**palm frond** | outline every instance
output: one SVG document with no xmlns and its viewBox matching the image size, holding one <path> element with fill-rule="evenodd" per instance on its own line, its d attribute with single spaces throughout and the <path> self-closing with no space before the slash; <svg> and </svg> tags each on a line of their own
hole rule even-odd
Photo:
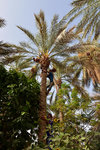
<svg viewBox="0 0 100 150">
<path fill-rule="evenodd" d="M 40 36 L 41 34 L 42 45 L 41 45 L 43 50 L 46 51 L 47 49 L 47 43 L 46 45 L 48 38 L 47 29 L 47 25 L 45 19 L 44 12 L 42 11 L 40 11 L 39 15 L 34 14 L 37 26 L 37 27 L 39 30 Z"/>
<path fill-rule="evenodd" d="M 67 58 L 63 61 L 68 62 L 72 62 L 70 63 L 74 62 L 81 65 L 83 63 L 81 59 L 77 56 L 71 56 Z"/>
<path fill-rule="evenodd" d="M 72 3 L 73 6 L 82 6 L 87 2 L 84 0 L 80 0 L 82 1 L 78 0 L 74 0 Z M 88 2 L 89 0 L 86 1 Z"/>
<path fill-rule="evenodd" d="M 65 64 L 58 60 L 53 58 L 51 58 L 51 60 L 53 64 L 56 68 L 59 68 L 61 72 L 64 72 L 64 71 L 66 68 L 66 64 Z M 61 71 L 61 70 L 62 70 L 63 71 Z"/>
<path fill-rule="evenodd" d="M 81 44 L 74 45 L 76 46 L 72 45 L 74 46 L 69 46 L 69 42 L 70 43 L 74 40 L 79 39 L 79 38 L 78 34 L 80 33 L 75 33 L 72 31 L 76 28 L 74 27 L 73 27 L 67 31 L 64 30 L 57 38 L 54 44 L 54 46 L 50 52 L 48 53 L 51 54 L 52 52 L 53 56 L 50 57 L 52 57 L 56 55 L 62 54 L 60 55 L 64 54 L 62 55 L 66 54 L 65 55 L 69 53 L 67 52 L 71 53 L 75 52 L 78 48 L 79 52 L 81 50 L 80 45 Z"/>
<path fill-rule="evenodd" d="M 40 11 L 39 17 L 40 15 L 42 26 L 43 32 L 43 36 L 45 43 L 47 41 L 48 37 L 47 28 L 47 24 L 45 20 L 45 16 L 43 11 Z"/>
<path fill-rule="evenodd" d="M 38 50 L 39 49 L 34 49 L 29 43 L 25 42 L 20 42 L 21 49 L 25 50 L 26 48 L 27 53 L 30 52 L 28 53 L 36 54 Z M 22 49 L 22 47 L 23 47 L 23 48 Z"/>
<path fill-rule="evenodd" d="M 4 26 L 5 26 L 5 20 L 0 18 L 0 28 Z"/>
<path fill-rule="evenodd" d="M 95 35 L 94 39 L 97 40 L 100 34 L 100 20 L 99 20 L 96 25 L 95 31 Z"/>
<path fill-rule="evenodd" d="M 0 42 L 0 55 L 3 56 L 10 54 L 18 53 L 16 52 L 18 51 L 14 48 L 12 48 L 10 44 L 4 43 L 1 41 Z"/>
<path fill-rule="evenodd" d="M 58 37 L 64 32 L 65 32 L 65 28 L 66 29 L 68 24 L 66 24 L 66 19 L 64 16 L 58 23 L 58 15 L 55 15 L 52 21 L 50 33 L 49 37 L 50 35 L 50 40 L 49 38 L 50 44 L 49 42 L 48 48 L 50 52 L 51 54 L 52 50 L 50 51 L 50 49 L 55 43 Z"/>
<path fill-rule="evenodd" d="M 100 6 L 100 1 L 98 0 L 93 1 L 91 0 L 75 0 L 72 4 L 73 8 L 67 15 L 68 18 L 70 18 L 68 22 L 69 23 L 73 21 L 74 19 L 80 15 L 82 16 L 82 18 L 80 22 L 78 23 L 77 30 L 78 31 L 82 29 L 84 29 L 85 33 L 84 32 L 84 37 L 88 36 L 91 32 L 91 30 L 93 30 L 92 32 L 92 36 L 93 34 L 94 36 L 93 31 L 96 33 L 96 25 L 98 22 L 100 14 L 99 8 Z M 97 38 L 100 34 L 99 31 L 98 34 Z"/>
<path fill-rule="evenodd" d="M 53 101 L 54 91 L 53 91 L 49 99 L 50 103 L 50 105 L 51 105 Z"/>
<path fill-rule="evenodd" d="M 84 31 L 83 38 L 85 38 L 86 37 L 89 32 L 90 34 L 91 29 L 93 26 L 95 22 L 96 21 L 97 21 L 100 15 L 100 12 L 98 12 L 92 20 L 91 18 L 91 22 L 90 20 L 89 25 L 88 23 Z M 92 17 L 91 15 L 90 17 Z M 93 35 L 93 32 L 92 33 Z M 99 36 L 99 33 L 98 34 Z M 97 35 L 97 37 L 98 37 L 98 36 Z"/>
<path fill-rule="evenodd" d="M 86 90 L 82 87 L 80 85 L 79 81 L 75 81 L 77 82 L 72 82 L 72 84 L 78 91 L 81 95 L 88 99 L 89 99 L 89 95 L 88 95 Z"/>
<path fill-rule="evenodd" d="M 96 94 L 92 97 L 91 98 L 91 99 L 96 100 L 100 100 L 100 94 Z"/>
<path fill-rule="evenodd" d="M 16 68 L 17 66 L 18 70 L 20 70 L 20 71 L 30 67 L 32 67 L 32 58 L 25 58 L 27 59 L 23 58 L 25 59 L 21 58 L 17 60 L 16 63 Z"/>
<path fill-rule="evenodd" d="M 88 11 L 91 8 L 92 4 L 81 10 L 80 10 L 81 7 L 76 7 L 76 9 L 74 10 L 74 12 L 71 13 L 74 13 L 76 11 L 78 11 L 73 17 L 71 17 L 71 19 L 68 21 L 68 24 L 73 21 L 75 18 L 84 12 Z M 69 15 L 73 15 L 69 13 Z M 79 11 L 78 10 L 79 10 Z"/>
<path fill-rule="evenodd" d="M 32 55 L 36 55 L 37 52 L 36 51 L 33 47 L 32 50 L 30 52 L 31 46 L 30 46 L 30 49 L 28 47 L 25 46 L 27 44 L 22 42 L 23 44 L 21 45 L 21 43 L 20 43 L 20 46 L 17 46 L 13 44 L 10 44 L 10 47 L 15 48 L 16 51 L 17 51 L 17 53 L 22 53 L 23 54 L 23 53 L 26 53 L 26 54 L 32 54 Z M 25 44 L 25 45 L 24 44 Z M 27 49 L 26 48 L 27 48 Z"/>
<path fill-rule="evenodd" d="M 27 35 L 30 40 L 32 40 L 32 41 L 38 48 L 39 45 L 37 41 L 32 33 L 26 29 L 20 26 L 16 26 Z"/>
<path fill-rule="evenodd" d="M 79 67 L 81 68 L 78 68 L 74 74 L 73 78 L 73 82 L 77 80 L 78 79 L 80 75 L 82 70 L 82 66 Z"/>
<path fill-rule="evenodd" d="M 56 31 L 57 33 L 57 27 L 58 19 L 58 15 L 54 15 L 54 16 L 51 22 L 51 25 L 49 33 L 49 39 L 48 48 L 49 50 L 52 46 L 56 38 L 56 33 L 57 35 Z"/>
<path fill-rule="evenodd" d="M 27 57 L 23 55 L 24 56 L 20 55 L 14 55 L 16 56 L 8 57 L 7 56 L 2 60 L 2 64 L 7 65 L 10 63 L 14 62 L 18 60 L 23 57 Z"/>
<path fill-rule="evenodd" d="M 86 23 L 90 21 L 91 21 L 91 19 L 93 16 L 97 11 L 95 9 L 91 14 L 90 16 L 86 13 L 83 17 L 81 21 L 79 22 L 77 27 L 76 32 L 79 32 L 80 29 L 81 31 L 84 27 L 85 26 L 87 25 Z M 87 24 L 89 25 L 91 24 L 91 23 Z M 92 18 L 92 20 L 93 20 L 93 19 Z"/>
</svg>

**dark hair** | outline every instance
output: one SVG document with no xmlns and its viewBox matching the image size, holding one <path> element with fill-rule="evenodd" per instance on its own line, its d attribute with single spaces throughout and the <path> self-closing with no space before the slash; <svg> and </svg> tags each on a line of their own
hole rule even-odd
<svg viewBox="0 0 100 150">
<path fill-rule="evenodd" d="M 50 69 L 49 72 L 56 72 L 56 69 L 54 68 L 52 69 Z"/>
<path fill-rule="evenodd" d="M 52 118 L 52 114 L 50 113 L 48 113 L 47 118 Z"/>
</svg>

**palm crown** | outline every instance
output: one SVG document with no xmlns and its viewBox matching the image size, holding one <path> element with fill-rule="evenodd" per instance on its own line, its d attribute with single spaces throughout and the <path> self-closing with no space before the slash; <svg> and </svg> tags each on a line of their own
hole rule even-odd
<svg viewBox="0 0 100 150">
<path fill-rule="evenodd" d="M 100 68 L 99 70 L 100 66 L 100 48 L 99 44 L 94 41 L 91 42 L 89 41 L 85 42 L 86 43 L 82 42 L 82 43 L 76 45 L 76 50 L 75 55 L 66 59 L 65 58 L 65 62 L 69 62 L 66 69 L 69 72 L 71 72 L 71 75 L 73 79 L 72 78 L 72 82 L 78 81 L 76 80 L 78 79 L 82 79 L 83 86 L 84 85 L 85 85 L 89 86 L 90 84 L 91 78 L 92 80 L 94 85 L 96 85 L 100 83 Z M 78 49 L 82 49 L 81 50 L 79 53 Z M 80 78 L 80 73 L 81 75 L 82 78 Z"/>
<path fill-rule="evenodd" d="M 45 20 L 44 12 L 40 11 L 39 15 L 34 14 L 38 31 L 36 35 L 34 35 L 29 31 L 26 29 L 22 27 L 18 26 L 17 27 L 21 30 L 28 36 L 31 41 L 30 43 L 22 42 L 21 42 L 19 47 L 14 45 L 11 46 L 13 46 L 20 50 L 23 50 L 25 52 L 24 55 L 27 58 L 29 58 L 29 61 L 32 61 L 32 57 L 35 57 L 42 60 L 39 61 L 41 65 L 43 59 L 46 61 L 49 57 L 49 61 L 53 61 L 55 56 L 57 55 L 58 57 L 61 56 L 63 57 L 68 56 L 68 53 L 65 52 L 71 52 L 74 50 L 69 49 L 69 45 L 68 45 L 75 37 L 76 39 L 76 35 L 73 31 L 74 28 L 73 28 L 68 31 L 65 30 L 67 26 L 66 22 L 66 18 L 63 18 L 59 23 L 58 20 L 58 15 L 55 15 L 52 20 L 50 29 L 48 32 L 47 24 Z M 33 46 L 34 44 L 34 48 Z M 45 59 L 44 58 L 45 56 Z"/>
</svg>

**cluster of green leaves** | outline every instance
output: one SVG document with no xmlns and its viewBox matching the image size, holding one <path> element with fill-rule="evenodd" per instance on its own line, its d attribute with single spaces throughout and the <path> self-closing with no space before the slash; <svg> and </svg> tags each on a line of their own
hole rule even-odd
<svg viewBox="0 0 100 150">
<path fill-rule="evenodd" d="M 61 89 L 59 91 L 58 95 L 58 99 L 56 102 L 51 108 L 54 112 L 54 110 L 62 108 L 61 110 L 64 115 L 63 120 L 63 122 L 59 122 L 59 118 L 58 121 L 54 121 L 53 128 L 52 139 L 51 137 L 52 143 L 51 141 L 50 147 L 54 150 L 55 150 L 58 148 L 62 150 L 92 150 L 93 148 L 97 149 L 100 147 L 95 145 L 100 143 L 98 141 L 94 144 L 92 144 L 92 141 L 97 141 L 95 140 L 98 139 L 99 139 L 100 132 L 94 131 L 94 127 L 97 123 L 99 120 L 99 118 L 97 122 L 93 117 L 93 113 L 94 111 L 92 107 L 92 110 L 90 106 L 91 104 L 91 99 L 87 96 L 79 95 L 77 90 L 75 88 L 71 89 L 70 85 L 63 84 Z M 92 121 L 95 121 L 94 125 L 92 125 Z M 98 132 L 98 136 L 94 136 L 97 134 Z M 92 127 L 89 129 L 90 125 Z M 97 107 L 96 109 L 98 109 Z M 94 137 L 94 140 L 93 139 Z"/>
<path fill-rule="evenodd" d="M 26 147 L 30 145 L 36 138 L 37 129 L 36 129 L 38 125 L 38 115 L 39 101 L 39 97 L 40 89 L 39 85 L 36 81 L 35 79 L 31 79 L 27 78 L 24 74 L 16 72 L 15 70 L 12 70 L 8 72 L 6 70 L 3 66 L 0 66 L 0 149 L 11 150 L 9 149 L 21 150 Z"/>
<path fill-rule="evenodd" d="M 58 97 L 57 101 L 51 105 L 51 109 L 56 115 L 56 111 L 59 111 L 59 108 L 63 113 L 64 117 L 63 118 L 63 122 L 59 122 L 59 116 L 54 116 L 57 118 L 54 118 L 53 123 L 53 133 L 49 132 L 51 133 L 51 136 L 49 140 L 51 140 L 50 145 L 50 147 L 54 150 L 99 150 L 100 148 L 100 127 L 100 117 L 98 111 L 99 113 L 100 108 L 100 104 L 99 103 L 95 106 L 97 107 L 92 106 L 92 101 L 87 94 L 85 97 L 84 95 L 80 95 L 76 88 L 70 88 L 72 87 L 68 84 L 62 84 L 61 89 L 59 89 L 59 91 L 57 95 Z M 41 148 L 36 146 L 32 149 L 35 150 L 43 150 L 43 149 L 47 150 L 48 145 L 45 145 L 44 148 Z M 51 130 L 51 126 L 49 125 L 48 124 L 47 131 L 49 131 Z M 46 135 L 45 140 L 47 137 Z"/>
<path fill-rule="evenodd" d="M 94 107 L 95 107 L 93 112 L 92 113 L 92 117 L 90 121 L 90 124 L 92 128 L 91 132 L 89 132 L 89 136 L 90 134 L 92 138 L 90 138 L 88 142 L 91 146 L 91 149 L 94 150 L 92 149 L 99 150 L 100 148 L 100 100 L 99 102 L 100 99 L 98 99 L 98 102 L 96 102 Z"/>
</svg>

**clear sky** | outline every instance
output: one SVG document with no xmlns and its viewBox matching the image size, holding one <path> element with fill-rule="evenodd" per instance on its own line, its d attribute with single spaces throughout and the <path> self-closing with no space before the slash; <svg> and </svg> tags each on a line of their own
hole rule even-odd
<svg viewBox="0 0 100 150">
<path fill-rule="evenodd" d="M 17 44 L 21 41 L 23 41 L 27 39 L 25 35 L 15 26 L 18 25 L 19 25 L 26 28 L 27 30 L 28 28 L 31 32 L 36 33 L 36 30 L 34 17 L 34 13 L 39 13 L 40 9 L 44 11 L 48 25 L 50 25 L 50 22 L 53 17 L 54 14 L 58 14 L 60 18 L 61 18 L 70 11 L 72 7 L 71 6 L 70 4 L 72 0 L 0 0 L 0 17 L 5 19 L 6 21 L 6 27 L 0 29 L 0 41 L 3 40 L 4 42 L 8 42 L 12 43 Z"/>
</svg>

